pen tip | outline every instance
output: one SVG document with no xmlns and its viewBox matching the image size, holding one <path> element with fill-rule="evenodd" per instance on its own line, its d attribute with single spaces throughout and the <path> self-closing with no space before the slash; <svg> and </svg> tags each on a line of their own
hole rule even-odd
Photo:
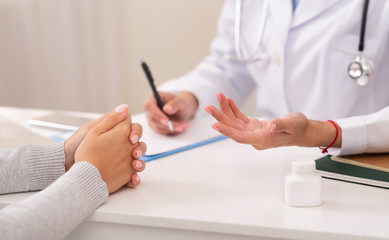
<svg viewBox="0 0 389 240">
<path fill-rule="evenodd" d="M 140 63 L 144 63 L 144 60 L 143 59 L 139 59 Z"/>
</svg>

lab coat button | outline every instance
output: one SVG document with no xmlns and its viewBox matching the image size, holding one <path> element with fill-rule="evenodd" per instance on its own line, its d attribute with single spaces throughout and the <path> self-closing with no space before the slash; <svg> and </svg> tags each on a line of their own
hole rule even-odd
<svg viewBox="0 0 389 240">
<path fill-rule="evenodd" d="M 280 66 L 282 61 L 281 60 L 281 59 L 279 55 L 277 55 L 273 57 L 273 63 L 279 66 Z"/>
</svg>

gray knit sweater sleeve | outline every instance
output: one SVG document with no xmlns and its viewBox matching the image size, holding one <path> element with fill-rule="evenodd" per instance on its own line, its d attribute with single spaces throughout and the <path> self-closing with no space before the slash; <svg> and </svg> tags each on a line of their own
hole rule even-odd
<svg viewBox="0 0 389 240">
<path fill-rule="evenodd" d="M 0 149 L 0 194 L 6 193 L 32 191 L 40 190 L 46 187 L 62 175 L 64 174 L 65 168 L 64 143 L 57 143 L 59 144 L 36 145 L 25 145 L 15 149 Z"/>
<path fill-rule="evenodd" d="M 107 188 L 98 171 L 93 165 L 86 162 L 80 162 L 73 165 L 70 170 L 45 189 L 20 202 L 1 209 L 0 214 L 0 239 L 62 239 L 100 205 L 107 200 L 108 196 Z M 22 180 L 23 184 L 13 182 L 6 180 L 9 184 L 14 185 L 5 188 L 1 187 L 2 192 L 35 190 L 48 185 L 50 180 L 54 181 L 57 169 L 54 163 L 51 165 L 48 155 L 53 156 L 52 161 L 57 161 L 54 152 L 61 149 L 63 159 L 64 157 L 63 149 L 57 145 L 53 145 L 50 152 L 49 146 L 42 147 L 48 152 L 43 151 L 41 155 L 37 155 L 42 160 L 42 164 L 31 164 L 31 159 L 27 160 L 30 163 L 26 164 L 20 158 L 14 157 L 13 153 L 22 158 L 26 157 L 28 158 L 35 155 L 25 155 L 14 150 L 6 150 L 12 152 L 11 158 L 16 159 L 22 168 L 14 167 L 6 176 L 13 177 L 12 171 L 16 175 L 21 175 L 26 174 L 26 179 L 34 179 L 34 183 L 28 184 L 28 180 Z M 39 177 L 35 172 L 42 173 Z M 54 174 L 49 174 L 51 169 Z M 34 148 L 33 145 L 27 148 Z M 28 167 L 32 167 L 32 171 Z"/>
</svg>

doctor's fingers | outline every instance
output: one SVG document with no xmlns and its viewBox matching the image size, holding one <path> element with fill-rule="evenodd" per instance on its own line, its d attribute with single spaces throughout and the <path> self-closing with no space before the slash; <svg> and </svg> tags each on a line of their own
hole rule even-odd
<svg viewBox="0 0 389 240">
<path fill-rule="evenodd" d="M 272 132 L 284 132 L 288 134 L 292 134 L 298 132 L 304 131 L 305 127 L 306 129 L 308 124 L 308 120 L 303 113 L 291 113 L 290 114 L 284 115 L 282 118 L 276 119 L 271 120 L 267 122 L 267 129 Z"/>
<path fill-rule="evenodd" d="M 215 123 L 211 126 L 217 131 L 239 143 L 252 145 L 256 150 L 261 150 L 289 145 L 286 143 L 289 143 L 291 138 L 290 136 L 284 133 L 271 133 L 265 129 L 259 132 L 247 131 L 241 131 L 226 125 L 219 123 Z"/>
<path fill-rule="evenodd" d="M 241 120 L 234 117 L 235 118 L 231 118 L 212 105 L 208 105 L 203 109 L 207 112 L 219 122 L 234 128 L 241 130 L 245 130 L 246 128 L 245 123 Z"/>
<path fill-rule="evenodd" d="M 235 116 L 236 117 L 240 119 L 245 123 L 247 123 L 249 120 L 249 118 L 239 110 L 239 109 L 231 98 L 227 97 L 228 105 L 229 103 L 230 108 Z"/>
<path fill-rule="evenodd" d="M 189 124 L 185 121 L 172 121 L 172 123 L 174 131 L 172 134 L 179 133 L 181 133 L 185 131 L 189 128 Z"/>
<path fill-rule="evenodd" d="M 172 135 L 184 132 L 189 126 L 187 122 L 183 121 L 179 122 L 175 121 L 172 121 L 174 132 L 171 132 L 169 129 L 169 120 L 164 120 L 160 121 L 159 119 L 156 119 L 151 116 L 147 116 L 149 125 L 154 131 L 160 134 L 168 135 Z"/>
<path fill-rule="evenodd" d="M 219 93 L 216 94 L 217 98 L 221 111 L 229 117 L 233 119 L 236 118 L 232 110 L 231 109 L 229 104 L 224 94 L 219 92 Z"/>
<path fill-rule="evenodd" d="M 190 106 L 188 106 L 188 104 L 183 98 L 178 95 L 172 98 L 165 102 L 163 109 L 163 111 L 169 115 L 173 115 L 177 113 L 178 112 L 185 112 L 186 114 L 183 115 L 189 115 L 189 113 L 186 113 L 189 110 Z"/>
<path fill-rule="evenodd" d="M 146 100 L 144 104 L 144 108 L 146 112 L 146 115 L 156 119 L 158 119 L 158 121 L 160 121 L 164 119 L 168 122 L 168 118 L 165 114 L 158 106 L 156 101 L 153 95 L 150 95 L 148 99 Z"/>
<path fill-rule="evenodd" d="M 158 130 L 162 131 L 167 131 L 166 135 L 171 135 L 178 134 L 183 132 L 187 129 L 189 128 L 189 124 L 185 121 L 171 121 L 172 126 L 173 128 L 173 132 L 171 132 L 169 126 L 169 122 L 167 122 L 163 123 L 161 129 Z"/>
<path fill-rule="evenodd" d="M 168 126 L 161 123 L 161 121 L 166 121 L 166 123 L 168 123 L 168 118 L 164 120 L 162 120 L 147 112 L 146 111 L 146 116 L 148 123 L 149 127 L 155 131 L 156 132 L 162 134 L 167 134 L 169 131 Z"/>
<path fill-rule="evenodd" d="M 243 130 L 239 130 L 235 128 L 224 124 L 219 122 L 217 122 L 212 124 L 212 126 L 215 130 L 228 137 L 239 143 L 246 144 L 254 145 L 255 144 L 259 144 L 258 140 L 260 133 L 255 133 L 248 131 Z"/>
</svg>

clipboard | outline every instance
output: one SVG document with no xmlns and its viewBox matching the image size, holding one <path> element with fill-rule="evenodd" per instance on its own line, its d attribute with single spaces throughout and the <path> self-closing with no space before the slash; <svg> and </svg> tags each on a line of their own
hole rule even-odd
<svg viewBox="0 0 389 240">
<path fill-rule="evenodd" d="M 145 162 L 147 162 L 164 157 L 174 154 L 184 151 L 199 147 L 205 145 L 222 140 L 227 139 L 227 137 L 225 136 L 218 136 L 216 137 L 215 137 L 198 142 L 188 145 L 178 148 L 163 152 L 155 154 L 149 155 L 146 154 L 139 158 Z"/>
<path fill-rule="evenodd" d="M 140 159 L 146 162 L 161 158 L 184 151 L 199 147 L 219 141 L 227 139 L 227 137 L 212 129 L 210 125 L 216 120 L 210 116 L 198 117 L 189 122 L 190 127 L 185 132 L 175 135 L 162 135 L 155 132 L 148 126 L 147 120 L 145 114 L 142 114 L 133 116 L 133 122 L 137 122 L 143 126 L 143 134 L 140 140 L 147 144 L 147 149 L 146 154 L 141 157 Z"/>
</svg>

